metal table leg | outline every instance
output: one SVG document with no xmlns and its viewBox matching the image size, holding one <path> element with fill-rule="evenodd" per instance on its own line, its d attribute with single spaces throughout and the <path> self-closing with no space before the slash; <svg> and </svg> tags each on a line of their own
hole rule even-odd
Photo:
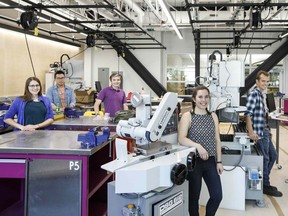
<svg viewBox="0 0 288 216">
<path fill-rule="evenodd" d="M 277 154 L 276 163 L 278 169 L 282 169 L 282 167 L 279 163 L 279 136 L 280 132 L 279 134 L 280 129 L 279 124 L 279 120 L 276 120 L 276 150 Z"/>
</svg>

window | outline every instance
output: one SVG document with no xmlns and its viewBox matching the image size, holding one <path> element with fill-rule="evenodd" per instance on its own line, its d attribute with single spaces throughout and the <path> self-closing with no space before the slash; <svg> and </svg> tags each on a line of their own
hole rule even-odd
<svg viewBox="0 0 288 216">
<path fill-rule="evenodd" d="M 167 80 L 167 91 L 174 92 L 178 93 L 178 95 L 191 95 L 191 90 L 194 85 L 195 87 L 195 68 L 194 59 L 192 55 L 190 54 L 168 54 L 167 57 L 167 72 L 166 76 Z"/>
</svg>

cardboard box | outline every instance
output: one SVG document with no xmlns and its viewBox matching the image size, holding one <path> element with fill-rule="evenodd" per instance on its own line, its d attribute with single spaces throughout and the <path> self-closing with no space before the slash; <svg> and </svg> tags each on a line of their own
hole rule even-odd
<svg viewBox="0 0 288 216">
<path fill-rule="evenodd" d="M 75 90 L 76 98 L 76 102 L 78 103 L 82 103 L 84 104 L 89 103 L 93 103 L 94 101 L 94 96 L 95 90 L 90 89 L 88 90 Z"/>
</svg>

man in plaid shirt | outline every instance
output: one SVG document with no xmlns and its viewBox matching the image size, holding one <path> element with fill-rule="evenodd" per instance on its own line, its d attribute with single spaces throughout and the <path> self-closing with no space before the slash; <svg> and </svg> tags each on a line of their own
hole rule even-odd
<svg viewBox="0 0 288 216">
<path fill-rule="evenodd" d="M 256 88 L 250 92 L 247 98 L 247 104 L 246 102 L 247 111 L 245 112 L 246 122 L 249 137 L 256 143 L 258 148 L 261 152 L 263 156 L 263 193 L 269 195 L 277 197 L 281 197 L 282 193 L 274 186 L 270 185 L 270 177 L 269 179 L 270 172 L 275 162 L 277 157 L 277 153 L 273 145 L 269 128 L 266 121 L 266 113 L 264 101 L 263 94 L 262 94 L 267 87 L 269 83 L 269 73 L 262 70 L 257 73 L 256 79 Z"/>
</svg>

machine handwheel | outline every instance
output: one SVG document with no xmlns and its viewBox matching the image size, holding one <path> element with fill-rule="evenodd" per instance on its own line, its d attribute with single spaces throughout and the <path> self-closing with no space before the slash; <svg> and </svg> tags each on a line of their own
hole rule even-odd
<svg viewBox="0 0 288 216">
<path fill-rule="evenodd" d="M 179 185 L 183 184 L 185 180 L 188 173 L 188 171 L 186 165 L 180 163 L 176 163 L 178 164 L 175 164 L 171 171 L 170 177 L 172 182 L 177 185 Z"/>
</svg>

